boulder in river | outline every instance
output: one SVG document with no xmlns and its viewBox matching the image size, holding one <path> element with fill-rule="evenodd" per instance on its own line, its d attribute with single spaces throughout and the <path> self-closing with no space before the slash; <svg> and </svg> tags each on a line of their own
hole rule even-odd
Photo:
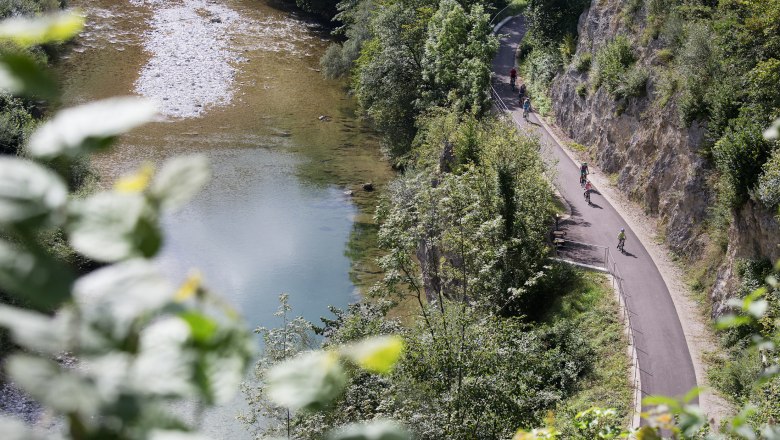
<svg viewBox="0 0 780 440">
<path fill-rule="evenodd" d="M 369 192 L 374 190 L 375 189 L 373 183 L 369 182 L 362 184 L 362 186 L 363 190 Z"/>
</svg>

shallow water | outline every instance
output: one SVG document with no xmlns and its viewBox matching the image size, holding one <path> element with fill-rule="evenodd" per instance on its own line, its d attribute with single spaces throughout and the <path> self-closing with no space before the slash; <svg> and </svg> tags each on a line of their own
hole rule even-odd
<svg viewBox="0 0 780 440">
<path fill-rule="evenodd" d="M 236 306 L 251 326 L 278 326 L 273 317 L 279 293 L 289 293 L 294 312 L 316 322 L 330 304 L 342 307 L 358 298 L 359 287 L 372 279 L 372 216 L 377 194 L 361 191 L 362 182 L 372 181 L 380 191 L 392 174 L 379 152 L 377 138 L 354 116 L 354 103 L 345 93 L 343 83 L 324 79 L 318 71 L 318 60 L 327 45 L 327 32 L 312 23 L 258 0 L 211 1 L 207 0 L 73 0 L 71 4 L 82 9 L 88 17 L 88 27 L 58 68 L 64 83 L 64 105 L 70 105 L 115 95 L 140 94 L 159 101 L 165 119 L 137 130 L 122 138 L 114 150 L 95 159 L 93 164 L 104 185 L 146 161 L 156 164 L 173 155 L 202 152 L 210 156 L 214 173 L 213 181 L 189 206 L 163 220 L 167 239 L 159 260 L 175 279 L 182 279 L 193 266 L 201 269 L 209 285 Z M 245 437 L 233 420 L 233 406 L 207 416 L 208 431 L 220 439 Z"/>
</svg>

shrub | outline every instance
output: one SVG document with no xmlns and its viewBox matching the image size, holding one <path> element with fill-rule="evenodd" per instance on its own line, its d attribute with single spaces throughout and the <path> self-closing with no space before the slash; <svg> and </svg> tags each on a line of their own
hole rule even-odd
<svg viewBox="0 0 780 440">
<path fill-rule="evenodd" d="M 583 73 L 589 71 L 591 67 L 592 56 L 588 51 L 578 56 L 574 64 L 575 68 L 578 72 Z"/>
<path fill-rule="evenodd" d="M 637 15 L 641 9 L 644 0 L 628 0 L 624 5 L 622 13 L 622 17 L 624 21 L 627 25 L 633 24 Z"/>
<path fill-rule="evenodd" d="M 563 41 L 559 45 L 559 51 L 564 64 L 569 62 L 576 51 L 576 42 L 575 37 L 571 34 L 565 34 Z"/>
<path fill-rule="evenodd" d="M 585 83 L 579 83 L 581 84 L 577 85 L 576 90 L 577 95 L 583 98 L 587 96 L 587 84 Z"/>
<path fill-rule="evenodd" d="M 15 155 L 18 151 L 25 140 L 28 132 L 34 124 L 33 118 L 25 108 L 21 100 L 2 93 L 0 97 L 0 154 Z"/>
<path fill-rule="evenodd" d="M 684 41 L 685 35 L 684 22 L 680 17 L 674 14 L 666 18 L 660 26 L 659 35 L 660 40 L 668 47 L 674 49 L 681 47 Z"/>
<path fill-rule="evenodd" d="M 780 148 L 775 147 L 770 159 L 764 164 L 762 173 L 759 178 L 756 192 L 756 196 L 760 202 L 768 208 L 773 208 L 780 205 Z"/>
<path fill-rule="evenodd" d="M 670 49 L 666 48 L 658 51 L 657 56 L 659 61 L 663 64 L 667 64 L 672 61 L 674 57 L 674 52 Z"/>
<path fill-rule="evenodd" d="M 739 118 L 732 120 L 723 137 L 719 139 L 713 148 L 713 155 L 716 166 L 733 194 L 728 201 L 731 207 L 737 207 L 744 202 L 750 190 L 756 185 L 763 166 L 771 152 L 771 145 L 762 137 L 763 126 L 748 112 L 744 112 Z"/>
<path fill-rule="evenodd" d="M 678 91 L 678 77 L 675 71 L 671 69 L 662 70 L 656 82 L 657 98 L 657 103 L 658 107 L 665 107 L 670 99 Z"/>
<path fill-rule="evenodd" d="M 620 84 L 622 76 L 626 69 L 636 60 L 627 37 L 619 36 L 598 51 L 596 56 L 595 71 L 595 89 L 603 84 L 610 93 L 614 93 Z"/>
<path fill-rule="evenodd" d="M 324 75 L 329 78 L 338 78 L 348 74 L 355 60 L 345 57 L 343 48 L 340 44 L 332 43 L 327 49 L 325 53 L 320 60 L 320 64 Z"/>
<path fill-rule="evenodd" d="M 536 110 L 543 115 L 549 111 L 552 105 L 549 96 L 549 87 L 555 75 L 558 71 L 561 65 L 560 55 L 558 51 L 547 49 L 535 49 L 527 58 L 521 66 L 521 71 L 523 76 L 527 81 L 529 92 Z"/>
<path fill-rule="evenodd" d="M 615 91 L 616 97 L 621 98 L 642 97 L 646 92 L 646 86 L 649 76 L 648 70 L 642 67 L 635 67 L 629 70 L 622 75 L 620 84 Z"/>
<path fill-rule="evenodd" d="M 694 120 L 707 117 L 709 113 L 705 96 L 710 86 L 720 74 L 718 60 L 724 56 L 718 53 L 717 45 L 712 44 L 715 37 L 712 31 L 706 24 L 694 23 L 686 28 L 686 39 L 677 57 L 678 61 L 677 68 L 683 80 L 681 84 L 681 95 L 679 103 L 680 118 L 685 125 L 689 125 Z"/>
<path fill-rule="evenodd" d="M 757 351 L 752 350 L 748 352 L 742 353 L 736 358 L 728 361 L 720 368 L 714 368 L 710 370 L 709 378 L 717 388 L 723 392 L 723 394 L 736 403 L 741 404 L 747 396 L 751 393 L 754 383 L 761 373 L 761 364 Z"/>
</svg>

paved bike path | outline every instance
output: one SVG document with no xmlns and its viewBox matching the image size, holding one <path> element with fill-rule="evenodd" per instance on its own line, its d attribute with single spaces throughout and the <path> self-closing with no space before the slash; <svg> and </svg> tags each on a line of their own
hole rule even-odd
<svg viewBox="0 0 780 440">
<path fill-rule="evenodd" d="M 523 121 L 517 94 L 511 90 L 509 83 L 509 72 L 514 65 L 516 49 L 523 36 L 525 29 L 523 17 L 515 17 L 506 23 L 498 32 L 501 36 L 499 50 L 493 62 L 494 88 L 508 107 L 518 125 L 539 134 L 543 144 L 548 146 L 542 149 L 557 165 L 556 187 L 571 206 L 571 217 L 562 223 L 562 228 L 567 231 L 566 239 L 609 247 L 624 281 L 628 308 L 631 312 L 631 327 L 636 345 L 643 398 L 649 395 L 682 396 L 697 385 L 693 364 L 678 315 L 665 282 L 649 254 L 625 221 L 607 200 L 600 196 L 597 186 L 591 196 L 591 207 L 584 201 L 583 190 L 579 184 L 579 167 L 540 123 L 535 112 L 529 115 L 530 124 Z M 616 250 L 617 236 L 621 227 L 625 227 L 627 237 L 624 255 Z"/>
</svg>

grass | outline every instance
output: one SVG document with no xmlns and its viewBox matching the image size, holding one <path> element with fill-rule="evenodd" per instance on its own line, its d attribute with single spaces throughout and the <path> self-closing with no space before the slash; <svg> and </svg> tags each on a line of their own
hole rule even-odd
<svg viewBox="0 0 780 440">
<path fill-rule="evenodd" d="M 593 369 L 580 381 L 579 390 L 556 409 L 555 425 L 563 434 L 562 438 L 572 438 L 573 429 L 572 422 L 574 415 L 591 407 L 614 408 L 625 420 L 626 426 L 630 421 L 632 394 L 629 377 L 630 361 L 627 354 L 628 343 L 620 317 L 619 309 L 609 279 L 604 275 L 598 273 L 579 271 L 577 280 L 569 293 L 557 298 L 545 317 L 547 321 L 569 320 L 576 323 L 585 339 L 589 341 L 595 353 Z"/>
</svg>

